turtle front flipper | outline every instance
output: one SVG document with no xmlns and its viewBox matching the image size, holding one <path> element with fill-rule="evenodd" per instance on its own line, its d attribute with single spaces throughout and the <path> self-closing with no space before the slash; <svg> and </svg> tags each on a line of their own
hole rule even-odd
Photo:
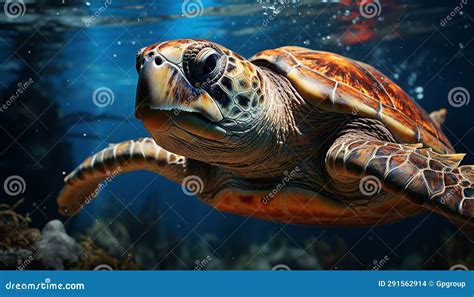
<svg viewBox="0 0 474 297">
<path fill-rule="evenodd" d="M 137 170 L 147 170 L 155 172 L 169 179 L 180 182 L 185 175 L 187 158 L 167 151 L 156 144 L 154 140 L 150 138 L 145 138 L 137 140 L 132 140 L 112 145 L 88 158 L 65 178 L 65 186 L 58 197 L 58 201 L 60 212 L 65 215 L 72 215 L 76 213 L 86 204 L 96 197 L 100 189 L 101 182 L 105 181 L 109 181 L 118 175 L 127 172 Z"/>
<path fill-rule="evenodd" d="M 428 148 L 422 148 L 422 144 L 402 144 L 373 140 L 361 137 L 343 137 L 335 141 L 328 152 L 326 158 L 326 168 L 329 174 L 337 181 L 342 184 L 346 181 L 356 178 L 361 184 L 368 175 L 376 178 L 384 190 L 405 197 L 415 203 L 444 215 L 466 221 L 474 216 L 474 165 L 458 166 L 465 154 L 439 154 Z M 364 185 L 359 185 L 359 189 L 363 192 Z"/>
</svg>

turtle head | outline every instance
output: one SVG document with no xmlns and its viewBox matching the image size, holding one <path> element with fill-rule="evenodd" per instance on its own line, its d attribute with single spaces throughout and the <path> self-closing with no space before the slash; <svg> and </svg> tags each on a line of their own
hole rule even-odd
<svg viewBox="0 0 474 297">
<path fill-rule="evenodd" d="M 204 161 L 211 148 L 217 148 L 219 152 L 224 148 L 228 149 L 242 145 L 242 136 L 252 128 L 260 115 L 262 98 L 262 78 L 255 66 L 244 58 L 224 47 L 208 41 L 198 40 L 177 40 L 155 44 L 141 49 L 137 55 L 136 65 L 139 76 L 136 101 L 136 114 L 158 143 L 168 150 Z"/>
</svg>

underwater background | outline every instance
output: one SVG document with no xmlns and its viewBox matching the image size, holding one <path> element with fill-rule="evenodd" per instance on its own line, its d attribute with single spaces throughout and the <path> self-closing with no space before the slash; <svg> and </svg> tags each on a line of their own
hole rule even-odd
<svg viewBox="0 0 474 297">
<path fill-rule="evenodd" d="M 63 177 L 86 157 L 113 143 L 149 136 L 134 114 L 136 84 L 135 55 L 138 49 L 156 42 L 184 38 L 207 39 L 220 44 L 246 57 L 264 49 L 293 45 L 334 52 L 373 65 L 401 86 L 428 112 L 444 108 L 448 110 L 444 131 L 458 152 L 466 153 L 464 164 L 474 164 L 474 104 L 469 102 L 474 90 L 473 12 L 471 3 L 465 0 L 439 1 L 349 1 L 310 0 L 270 1 L 190 1 L 66 1 L 2 1 L 0 15 L 0 148 L 1 216 L 11 215 L 9 205 L 16 205 L 15 212 L 28 216 L 28 227 L 19 223 L 16 228 L 2 229 L 0 249 L 8 249 L 20 241 L 23 249 L 31 249 L 19 228 L 41 229 L 53 219 L 60 219 L 71 238 L 101 249 L 108 256 L 94 258 L 89 266 L 75 265 L 86 269 L 101 264 L 117 269 L 270 269 L 276 266 L 293 269 L 448 269 L 456 265 L 474 268 L 474 245 L 464 232 L 436 214 L 428 213 L 393 224 L 363 228 L 330 228 L 273 223 L 219 212 L 183 193 L 181 186 L 149 172 L 134 172 L 116 177 L 84 211 L 72 218 L 61 217 L 57 210 L 56 197 L 63 185 Z M 6 183 L 17 180 L 17 189 L 7 189 Z M 4 266 L 11 267 L 7 262 L 0 253 Z M 43 268 L 32 264 L 27 268 Z M 4 223 L 11 224 L 10 216 Z"/>
</svg>

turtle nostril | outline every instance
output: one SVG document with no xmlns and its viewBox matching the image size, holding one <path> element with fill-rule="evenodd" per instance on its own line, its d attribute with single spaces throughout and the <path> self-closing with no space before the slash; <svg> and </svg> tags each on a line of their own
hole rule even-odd
<svg viewBox="0 0 474 297">
<path fill-rule="evenodd" d="M 162 64 L 163 62 L 163 60 L 158 56 L 156 56 L 154 60 L 156 65 L 158 65 L 158 66 Z"/>
</svg>

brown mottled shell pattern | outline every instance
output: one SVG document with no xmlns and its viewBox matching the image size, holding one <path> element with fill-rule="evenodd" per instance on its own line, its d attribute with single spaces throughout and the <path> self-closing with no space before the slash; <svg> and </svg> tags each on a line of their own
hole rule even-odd
<svg viewBox="0 0 474 297">
<path fill-rule="evenodd" d="M 455 151 L 446 136 L 435 124 L 424 110 L 400 87 L 386 76 L 370 65 L 332 53 L 312 50 L 300 47 L 287 46 L 276 49 L 265 50 L 253 56 L 250 60 L 258 65 L 271 67 L 287 77 L 306 100 L 322 109 L 332 111 L 363 116 L 377 119 L 384 123 L 400 143 L 421 143 L 439 153 L 451 153 Z"/>
</svg>

